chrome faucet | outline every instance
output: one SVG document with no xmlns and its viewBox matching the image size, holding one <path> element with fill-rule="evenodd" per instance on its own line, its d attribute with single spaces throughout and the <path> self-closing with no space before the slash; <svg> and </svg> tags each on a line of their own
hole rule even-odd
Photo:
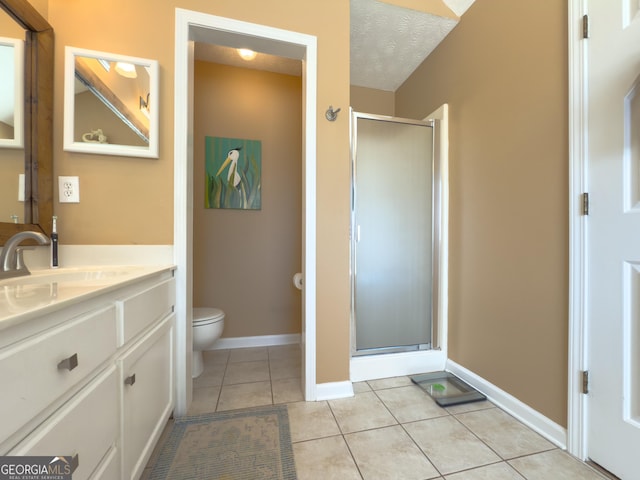
<svg viewBox="0 0 640 480">
<path fill-rule="evenodd" d="M 30 239 L 35 240 L 42 245 L 49 245 L 49 238 L 45 235 L 39 232 L 29 231 L 24 231 L 14 235 L 7 240 L 0 255 L 0 278 L 7 278 L 25 275 L 29 275 L 30 273 L 24 262 L 22 254 L 24 247 L 18 247 L 23 240 Z"/>
</svg>

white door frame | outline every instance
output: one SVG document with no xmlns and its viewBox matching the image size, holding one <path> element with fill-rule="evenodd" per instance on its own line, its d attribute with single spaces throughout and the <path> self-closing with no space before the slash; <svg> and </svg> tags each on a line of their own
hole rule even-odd
<svg viewBox="0 0 640 480">
<path fill-rule="evenodd" d="M 304 396 L 307 401 L 316 400 L 316 106 L 317 84 L 317 38 L 314 36 L 177 8 L 176 12 L 174 110 L 174 251 L 176 286 L 176 403 L 175 412 L 177 416 L 185 415 L 192 398 L 191 364 L 192 342 L 191 320 L 192 300 L 193 164 L 193 50 L 195 41 L 238 47 L 250 48 L 275 55 L 303 60 L 303 121 L 304 125 L 303 152 L 303 275 L 303 322 L 302 329 Z"/>
<path fill-rule="evenodd" d="M 588 274 L 586 261 L 587 247 L 587 219 L 582 213 L 582 193 L 587 192 L 588 126 L 587 50 L 587 42 L 583 38 L 582 18 L 587 12 L 587 0 L 569 0 L 568 5 L 569 114 L 569 265 L 569 334 L 568 357 L 568 407 L 567 452 L 583 460 L 587 459 L 586 417 L 587 401 L 586 397 L 582 392 L 582 376 L 581 372 L 588 369 L 587 346 L 586 302 Z"/>
</svg>

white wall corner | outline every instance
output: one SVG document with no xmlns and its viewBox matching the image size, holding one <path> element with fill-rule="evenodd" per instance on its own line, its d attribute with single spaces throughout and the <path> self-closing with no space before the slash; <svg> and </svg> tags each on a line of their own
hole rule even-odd
<svg viewBox="0 0 640 480">
<path fill-rule="evenodd" d="M 462 366 L 449 359 L 446 364 L 446 371 L 455 375 L 488 397 L 487 399 L 551 442 L 562 449 L 566 449 L 567 441 L 567 430 L 539 412 L 519 400 L 508 393 Z"/>
<path fill-rule="evenodd" d="M 341 382 L 331 382 L 319 384 L 316 385 L 316 400 L 320 401 L 344 398 L 353 397 L 354 395 L 353 386 L 351 381 L 343 381 Z"/>
</svg>

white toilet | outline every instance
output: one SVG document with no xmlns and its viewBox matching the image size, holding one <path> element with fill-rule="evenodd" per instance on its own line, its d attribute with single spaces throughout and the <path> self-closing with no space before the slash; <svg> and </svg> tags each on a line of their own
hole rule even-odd
<svg viewBox="0 0 640 480">
<path fill-rule="evenodd" d="M 225 315 L 223 311 L 217 308 L 194 308 L 192 312 L 193 314 L 193 346 L 192 369 L 192 378 L 198 377 L 202 372 L 204 368 L 203 359 L 203 351 L 209 349 L 221 335 L 223 331 Z"/>
</svg>

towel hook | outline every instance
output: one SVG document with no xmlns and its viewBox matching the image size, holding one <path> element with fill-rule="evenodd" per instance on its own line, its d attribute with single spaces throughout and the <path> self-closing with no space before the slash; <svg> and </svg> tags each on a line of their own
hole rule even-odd
<svg viewBox="0 0 640 480">
<path fill-rule="evenodd" d="M 332 122 L 336 120 L 338 115 L 338 112 L 340 112 L 341 108 L 335 109 L 337 110 L 333 110 L 333 106 L 332 108 L 331 104 L 325 113 L 325 116 L 327 120 Z"/>
</svg>

